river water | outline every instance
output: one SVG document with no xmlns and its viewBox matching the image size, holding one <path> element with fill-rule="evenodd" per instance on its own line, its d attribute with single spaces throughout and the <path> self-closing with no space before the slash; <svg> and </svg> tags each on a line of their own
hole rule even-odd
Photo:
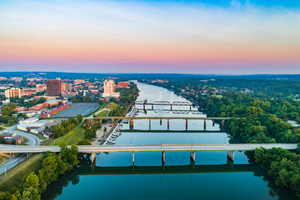
<svg viewBox="0 0 300 200">
<path fill-rule="evenodd" d="M 135 163 L 132 162 L 132 153 L 113 153 L 97 155 L 94 167 L 88 160 L 82 161 L 80 165 L 70 172 L 60 177 L 58 181 L 50 185 L 42 199 L 123 199 L 138 200 L 143 199 L 147 200 L 160 199 L 192 199 L 215 200 L 225 199 L 236 200 L 260 200 L 287 199 L 292 200 L 297 199 L 290 191 L 277 187 L 272 179 L 252 161 L 250 152 L 235 152 L 235 158 L 234 163 L 227 158 L 227 152 L 196 152 L 196 162 L 191 162 L 189 152 L 166 152 L 164 165 L 162 165 L 162 155 L 158 152 L 135 153 Z M 167 129 L 167 120 L 152 120 L 149 128 L 149 120 L 134 120 L 134 132 L 127 132 L 130 124 L 124 124 L 122 135 L 116 139 L 116 144 L 191 144 L 191 149 L 193 144 L 221 144 L 234 142 L 227 134 L 221 131 L 218 124 L 213 125 L 212 121 L 207 121 L 206 132 L 204 130 L 204 122 L 200 120 L 189 120 L 188 128 L 189 132 L 179 132 L 186 129 L 185 120 L 170 120 L 169 132 L 161 132 Z M 146 99 L 150 102 L 159 101 L 186 101 L 186 100 L 163 88 L 138 83 L 140 93 L 137 101 Z M 168 106 L 156 106 L 153 111 L 149 105 L 145 112 L 141 110 L 137 116 L 206 116 L 198 112 L 196 108 L 191 109 L 196 112 L 188 112 L 189 107 L 173 107 L 171 112 Z M 142 132 L 137 130 L 148 130 L 152 132 Z"/>
</svg>

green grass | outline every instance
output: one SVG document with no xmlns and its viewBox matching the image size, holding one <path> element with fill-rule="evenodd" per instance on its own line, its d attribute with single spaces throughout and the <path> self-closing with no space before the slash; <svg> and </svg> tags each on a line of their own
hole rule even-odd
<svg viewBox="0 0 300 200">
<path fill-rule="evenodd" d="M 26 175 L 30 172 L 36 172 L 36 174 L 38 170 L 41 166 L 42 160 L 42 155 L 44 154 L 36 154 L 29 158 L 27 158 L 19 164 L 7 171 L 7 177 L 5 177 L 5 174 L 0 180 L 0 191 L 1 191 L 5 192 L 10 190 L 13 187 L 20 187 L 23 180 L 24 175 Z"/>
<path fill-rule="evenodd" d="M 106 117 L 108 112 L 108 110 L 103 110 L 103 111 L 97 114 L 96 116 L 99 117 Z"/>
<path fill-rule="evenodd" d="M 1 156 L 0 154 L 0 166 L 3 162 L 4 163 L 10 159 L 5 156 Z"/>
<path fill-rule="evenodd" d="M 42 136 L 38 134 L 32 133 L 25 131 L 17 129 L 15 130 L 17 130 L 21 132 L 22 132 L 33 135 L 37 137 L 42 140 L 44 140 L 46 139 Z"/>
<path fill-rule="evenodd" d="M 78 125 L 73 129 L 65 135 L 59 138 L 52 140 L 52 142 L 49 142 L 48 145 L 58 145 L 62 142 L 64 141 L 69 145 L 74 144 L 78 144 L 78 142 L 82 139 L 84 139 L 84 134 L 85 130 L 81 127 L 82 123 L 81 123 Z M 44 146 L 44 143 L 43 144 Z"/>
<path fill-rule="evenodd" d="M 106 108 L 110 109 L 114 109 L 119 105 L 113 102 Z"/>
</svg>

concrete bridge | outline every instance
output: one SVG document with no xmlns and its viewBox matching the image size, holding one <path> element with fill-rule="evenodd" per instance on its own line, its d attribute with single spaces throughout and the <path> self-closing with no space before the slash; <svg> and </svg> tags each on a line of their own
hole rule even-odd
<svg viewBox="0 0 300 200">
<path fill-rule="evenodd" d="M 133 130 L 134 126 L 134 120 L 142 120 L 148 119 L 149 121 L 149 129 L 151 129 L 151 120 L 154 119 L 160 120 L 160 124 L 162 124 L 162 120 L 167 120 L 167 130 L 169 130 L 169 120 L 175 119 L 179 119 L 186 120 L 186 130 L 188 130 L 188 120 L 204 120 L 204 130 L 206 130 L 206 120 L 212 120 L 213 122 L 213 127 L 215 123 L 215 120 L 222 120 L 221 125 L 224 126 L 225 124 L 225 120 L 229 120 L 232 118 L 230 117 L 162 117 L 164 116 L 156 117 L 148 117 L 144 116 L 138 117 L 122 116 L 118 117 L 114 116 L 108 116 L 106 117 L 96 117 L 93 119 L 98 119 L 101 121 L 104 119 L 111 119 L 114 123 L 114 120 L 129 120 L 130 122 L 130 130 Z M 243 118 L 239 117 L 239 119 L 245 119 L 247 118 Z"/>
<path fill-rule="evenodd" d="M 190 156 L 193 161 L 195 161 L 195 152 L 200 151 L 227 151 L 227 155 L 230 159 L 234 160 L 234 151 L 253 151 L 257 148 L 262 147 L 266 149 L 272 149 L 273 147 L 277 148 L 281 148 L 289 150 L 297 150 L 297 144 L 162 144 L 160 145 L 154 144 L 152 145 L 125 145 L 103 146 L 78 146 L 79 152 L 81 153 L 92 154 L 92 162 L 94 162 L 96 157 L 96 153 L 107 152 L 133 152 L 133 163 L 135 162 L 134 157 L 135 153 L 140 152 L 162 152 L 162 158 L 163 164 L 165 161 L 165 152 L 170 152 L 185 151 L 190 152 Z M 60 147 L 56 146 L 27 146 L 5 145 L 0 145 L 0 153 L 30 153 L 53 152 L 60 152 Z"/>
</svg>

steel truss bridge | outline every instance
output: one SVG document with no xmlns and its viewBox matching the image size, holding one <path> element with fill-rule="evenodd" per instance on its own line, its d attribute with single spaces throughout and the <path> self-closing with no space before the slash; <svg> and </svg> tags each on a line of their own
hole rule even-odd
<svg viewBox="0 0 300 200">
<path fill-rule="evenodd" d="M 147 102 L 147 100 L 143 100 L 145 101 L 136 101 L 134 105 L 143 105 L 144 109 L 147 105 L 153 106 L 152 107 L 153 110 L 154 106 L 170 106 L 171 111 L 172 109 L 172 107 L 175 106 L 186 106 L 190 107 L 190 111 L 191 109 L 193 105 L 194 104 L 192 104 L 188 101 L 175 101 L 171 103 L 168 101 L 156 101 L 153 103 Z"/>
<path fill-rule="evenodd" d="M 147 112 L 152 111 L 156 113 L 161 113 L 166 114 L 170 113 L 177 114 L 187 114 L 191 113 L 197 115 L 203 115 L 203 113 L 196 110 L 176 110 L 172 109 L 174 110 L 166 109 L 141 109 L 137 108 L 137 111 L 138 109 L 140 113 L 141 112 L 147 114 Z"/>
</svg>

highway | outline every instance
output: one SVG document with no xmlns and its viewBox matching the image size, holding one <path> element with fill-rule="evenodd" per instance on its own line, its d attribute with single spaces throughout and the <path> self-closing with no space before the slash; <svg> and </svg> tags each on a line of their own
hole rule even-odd
<svg viewBox="0 0 300 200">
<path fill-rule="evenodd" d="M 29 141 L 29 145 L 32 146 L 39 146 L 40 144 L 40 139 L 37 137 L 31 134 L 25 133 L 14 129 L 18 128 L 17 127 L 17 125 L 14 126 L 6 128 L 7 129 L 3 132 L 14 133 L 16 133 L 21 136 L 26 137 Z M 5 172 L 5 168 L 7 170 L 13 167 L 26 158 L 26 155 L 19 155 L 11 159 L 5 163 L 0 166 L 0 174 L 2 174 Z M 2 145 L 5 146 L 10 146 L 13 148 L 17 147 L 19 146 L 13 145 Z"/>
<path fill-rule="evenodd" d="M 174 151 L 172 152 L 181 151 L 187 151 L 191 152 L 202 151 L 254 151 L 256 148 L 263 147 L 266 149 L 270 149 L 274 147 L 278 148 L 278 147 L 289 150 L 293 150 L 297 149 L 297 144 L 192 144 L 194 145 L 188 144 L 166 144 L 160 145 L 154 144 L 156 145 L 124 145 L 102 146 L 78 146 L 80 153 L 89 153 L 112 152 L 161 152 Z M 59 152 L 61 147 L 55 146 L 24 146 L 4 145 L 0 145 L 0 153 L 38 153 L 47 151 L 54 152 Z"/>
</svg>

